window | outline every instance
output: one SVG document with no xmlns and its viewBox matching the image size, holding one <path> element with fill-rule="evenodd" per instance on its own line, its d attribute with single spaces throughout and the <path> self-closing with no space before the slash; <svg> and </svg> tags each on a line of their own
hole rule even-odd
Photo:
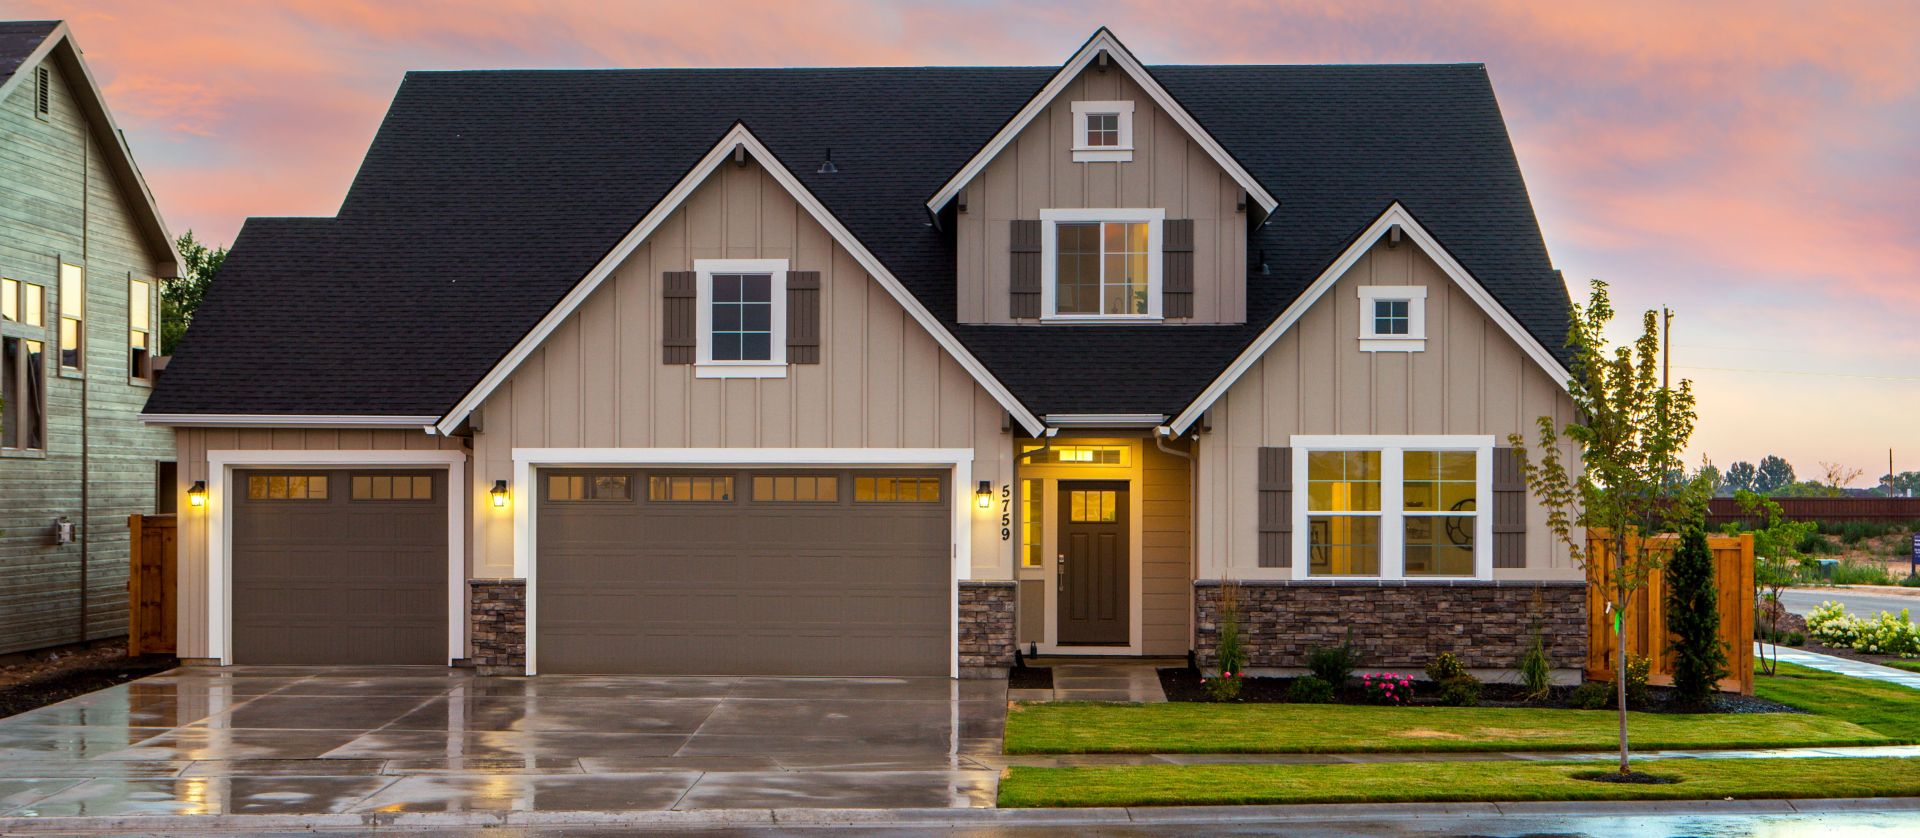
<svg viewBox="0 0 1920 838">
<path fill-rule="evenodd" d="M 45 371 L 42 342 L 22 338 L 0 338 L 0 449 L 31 451 L 45 450 L 44 379 Z"/>
<path fill-rule="evenodd" d="M 36 117 L 44 120 L 50 116 L 51 84 L 50 68 L 44 65 L 36 67 L 35 74 L 34 111 Z"/>
<path fill-rule="evenodd" d="M 431 500 L 433 496 L 431 475 L 383 474 L 371 475 L 354 475 L 351 479 L 351 499 L 355 501 L 384 501 Z"/>
<path fill-rule="evenodd" d="M 328 498 L 328 477 L 324 475 L 286 474 L 252 474 L 247 477 L 247 497 L 251 500 L 324 500 Z"/>
<path fill-rule="evenodd" d="M 1022 447 L 1022 453 L 1031 453 L 1026 462 L 1034 464 L 1082 465 L 1126 465 L 1126 446 L 1114 445 L 1061 445 L 1045 446 L 1028 444 Z"/>
<path fill-rule="evenodd" d="M 855 478 L 855 501 L 864 503 L 875 502 L 918 502 L 935 503 L 940 501 L 941 478 L 933 476 L 863 476 Z"/>
<path fill-rule="evenodd" d="M 150 379 L 152 375 L 151 352 L 151 315 L 152 287 L 151 283 L 133 278 L 129 283 L 129 377 L 139 379 Z"/>
<path fill-rule="evenodd" d="M 1044 566 L 1044 480 L 1022 479 L 1021 484 L 1022 546 L 1022 566 L 1036 568 Z"/>
<path fill-rule="evenodd" d="M 695 269 L 698 276 L 697 305 L 697 377 L 784 377 L 786 373 L 786 275 L 788 264 L 785 260 L 696 260 Z"/>
<path fill-rule="evenodd" d="M 85 290 L 85 270 L 75 265 L 60 264 L 60 311 L 59 338 L 60 364 L 63 369 L 81 369 L 83 364 Z"/>
<path fill-rule="evenodd" d="M 1491 578 L 1491 516 L 1481 514 L 1479 499 L 1490 494 L 1492 438 L 1479 436 L 1351 437 L 1295 437 L 1295 484 L 1306 486 L 1305 494 L 1295 492 L 1296 535 L 1295 577 L 1430 578 Z"/>
<path fill-rule="evenodd" d="M 1391 351 L 1406 352 L 1423 351 L 1425 343 L 1424 323 L 1426 288 L 1422 286 L 1360 286 L 1357 291 L 1360 302 L 1360 337 L 1362 351 Z"/>
<path fill-rule="evenodd" d="M 1133 121 L 1134 103 L 1130 101 L 1078 101 L 1070 104 L 1076 126 L 1072 154 L 1075 162 L 1125 162 L 1132 160 L 1133 144 Z"/>
<path fill-rule="evenodd" d="M 1042 317 L 1060 320 L 1111 319 L 1158 319 L 1161 314 L 1161 238 L 1164 209 L 1110 210 L 1059 210 L 1042 210 Z"/>
<path fill-rule="evenodd" d="M 832 503 L 838 500 L 838 477 L 830 475 L 755 475 L 753 479 L 753 500 L 757 502 L 813 502 Z"/>
<path fill-rule="evenodd" d="M 628 501 L 632 499 L 630 475 L 625 474 L 550 474 L 548 478 L 548 501 Z"/>
<path fill-rule="evenodd" d="M 733 477 L 724 475 L 654 475 L 649 478 L 649 491 L 648 500 L 658 502 L 731 502 L 734 497 Z"/>
<path fill-rule="evenodd" d="M 1114 490 L 1069 490 L 1069 521 L 1076 523 L 1109 523 L 1117 521 L 1117 500 L 1118 492 Z"/>
<path fill-rule="evenodd" d="M 0 277 L 0 321 L 20 323 L 27 326 L 44 327 L 44 290 L 41 286 Z"/>
</svg>

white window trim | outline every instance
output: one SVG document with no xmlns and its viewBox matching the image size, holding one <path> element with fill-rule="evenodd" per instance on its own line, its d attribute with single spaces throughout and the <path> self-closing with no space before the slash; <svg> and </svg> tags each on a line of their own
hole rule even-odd
<svg viewBox="0 0 1920 838">
<path fill-rule="evenodd" d="M 1123 101 L 1075 101 L 1070 104 L 1074 126 L 1072 153 L 1074 162 L 1127 162 L 1132 160 L 1134 147 L 1133 132 L 1134 102 Z M 1118 114 L 1118 146 L 1092 146 L 1087 143 L 1089 121 L 1088 117 L 1093 114 Z"/>
<path fill-rule="evenodd" d="M 1163 229 L 1166 211 L 1162 208 L 1140 208 L 1132 209 L 1041 209 L 1042 230 L 1042 322 L 1157 322 L 1163 319 L 1162 312 Z M 1148 259 L 1148 313 L 1144 315 L 1124 314 L 1057 314 L 1057 225 L 1062 222 L 1122 222 L 1145 223 L 1149 224 Z"/>
<path fill-rule="evenodd" d="M 787 374 L 786 349 L 786 287 L 789 262 L 781 259 L 699 259 L 693 263 L 697 274 L 695 378 L 784 378 Z M 771 274 L 771 357 L 767 360 L 715 360 L 712 356 L 712 280 L 713 274 Z"/>
<path fill-rule="evenodd" d="M 1300 435 L 1292 437 L 1292 518 L 1293 522 L 1292 573 L 1295 579 L 1319 578 L 1345 581 L 1404 580 L 1414 583 L 1444 583 L 1467 579 L 1482 581 L 1493 579 L 1492 542 L 1492 464 L 1494 437 L 1487 435 Z M 1382 467 L 1380 549 L 1380 574 L 1376 576 L 1310 576 L 1308 513 L 1308 453 L 1315 451 L 1380 451 Z M 1404 465 L 1401 453 L 1406 450 L 1476 451 L 1475 570 L 1473 576 L 1406 576 L 1404 572 L 1404 533 L 1400 523 L 1404 517 Z"/>
<path fill-rule="evenodd" d="M 1368 352 L 1413 352 L 1424 351 L 1426 342 L 1425 302 L 1428 289 L 1424 286 L 1384 286 L 1364 285 L 1357 288 L 1357 294 L 1360 301 L 1360 333 L 1361 350 Z M 1408 301 L 1408 333 L 1404 335 L 1378 334 L 1375 330 L 1375 302 L 1382 301 Z"/>
</svg>

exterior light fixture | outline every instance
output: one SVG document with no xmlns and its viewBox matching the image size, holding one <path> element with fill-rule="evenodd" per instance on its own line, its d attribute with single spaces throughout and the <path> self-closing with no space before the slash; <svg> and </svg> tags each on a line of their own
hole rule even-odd
<svg viewBox="0 0 1920 838">
<path fill-rule="evenodd" d="M 991 505 L 991 495 L 992 493 L 990 481 L 979 481 L 976 493 L 976 502 L 978 507 L 982 509 L 988 509 Z"/>
<path fill-rule="evenodd" d="M 503 508 L 508 505 L 509 495 L 508 482 L 504 479 L 496 480 L 490 491 L 492 505 L 496 508 Z"/>
<path fill-rule="evenodd" d="M 188 499 L 190 507 L 205 507 L 207 498 L 207 489 L 205 481 L 195 481 L 188 490 Z"/>
</svg>

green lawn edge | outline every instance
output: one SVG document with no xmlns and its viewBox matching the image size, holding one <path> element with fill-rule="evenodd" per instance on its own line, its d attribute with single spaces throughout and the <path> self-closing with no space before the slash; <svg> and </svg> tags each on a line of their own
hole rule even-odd
<svg viewBox="0 0 1920 838">
<path fill-rule="evenodd" d="M 1776 675 L 1755 674 L 1755 694 L 1759 697 L 1790 705 L 1821 716 L 1845 720 L 1904 744 L 1920 741 L 1920 690 L 1887 682 L 1838 674 L 1782 662 Z"/>
<path fill-rule="evenodd" d="M 1624 785 L 1574 779 L 1575 773 L 1610 770 L 1608 763 L 1449 762 L 1348 765 L 1183 765 L 1055 768 L 1013 767 L 1000 782 L 998 804 L 1002 808 L 1422 802 L 1477 802 L 1819 798 L 1920 796 L 1920 759 L 1882 758 L 1811 758 L 1801 759 L 1660 760 L 1640 762 L 1635 769 L 1682 780 L 1672 785 Z"/>
</svg>

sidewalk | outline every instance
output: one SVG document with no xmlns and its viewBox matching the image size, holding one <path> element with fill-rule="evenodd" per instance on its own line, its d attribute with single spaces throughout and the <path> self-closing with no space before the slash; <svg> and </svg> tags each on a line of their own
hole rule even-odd
<svg viewBox="0 0 1920 838">
<path fill-rule="evenodd" d="M 1778 649 L 1778 660 L 1785 662 L 1833 673 L 1866 679 L 1882 681 L 1920 690 L 1920 673 L 1801 650 L 1783 646 Z M 1756 643 L 1756 654 L 1760 654 L 1761 644 Z"/>
</svg>

